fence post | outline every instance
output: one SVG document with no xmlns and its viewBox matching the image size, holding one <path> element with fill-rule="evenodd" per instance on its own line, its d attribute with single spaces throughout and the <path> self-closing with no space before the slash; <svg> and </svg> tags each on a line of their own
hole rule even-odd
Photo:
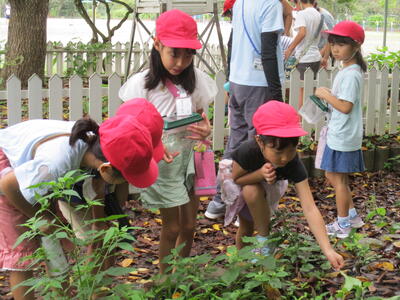
<svg viewBox="0 0 400 300">
<path fill-rule="evenodd" d="M 314 78 L 314 72 L 310 69 L 312 68 L 307 68 L 304 75 L 304 81 L 303 100 L 303 105 L 308 99 L 308 97 L 314 93 L 314 85 L 315 87 Z M 313 127 L 312 125 L 308 123 L 303 119 L 303 129 L 307 131 L 311 137 L 311 135 Z"/>
<path fill-rule="evenodd" d="M 122 103 L 121 99 L 119 99 L 118 94 L 118 92 L 121 86 L 121 79 L 119 75 L 115 73 L 113 73 L 108 79 L 108 86 L 109 84 L 108 91 L 108 117 L 110 117 L 114 116 L 118 108 Z"/>
<path fill-rule="evenodd" d="M 289 89 L 290 87 L 289 94 L 289 104 L 295 108 L 298 112 L 298 106 L 300 90 L 300 87 L 302 87 L 302 83 L 300 80 L 300 74 L 299 72 L 296 68 L 291 72 L 289 80 Z"/>
<path fill-rule="evenodd" d="M 101 84 L 102 86 L 102 80 L 100 75 L 96 73 L 95 73 L 90 76 L 89 81 L 89 113 L 90 117 L 100 124 L 102 121 L 102 89 Z"/>
<path fill-rule="evenodd" d="M 317 81 L 318 79 L 317 86 L 320 87 L 331 87 L 331 83 L 329 79 L 329 72 L 327 69 L 323 68 L 321 68 L 318 73 L 318 76 Z M 326 121 L 325 120 L 321 120 L 315 127 L 315 139 L 318 140 L 319 140 L 320 131 L 322 127 L 326 124 Z"/>
<path fill-rule="evenodd" d="M 122 75 L 121 69 L 122 71 L 121 64 L 121 55 L 120 50 L 121 52 L 122 47 L 120 42 L 117 42 L 115 46 L 116 53 L 115 56 L 115 73 L 119 75 L 119 76 L 123 76 Z"/>
<path fill-rule="evenodd" d="M 83 91 L 82 80 L 79 76 L 75 75 L 74 75 L 70 78 L 69 83 L 69 120 L 73 120 L 75 121 L 82 117 L 83 113 Z"/>
<path fill-rule="evenodd" d="M 63 90 L 62 79 L 57 75 L 55 75 L 50 78 L 49 83 L 49 119 L 63 120 Z"/>
<path fill-rule="evenodd" d="M 392 72 L 391 91 L 390 112 L 390 121 L 389 133 L 391 134 L 396 133 L 398 129 L 399 115 L 399 103 L 400 75 L 400 69 L 398 65 L 397 65 L 393 68 Z"/>
<path fill-rule="evenodd" d="M 366 120 L 365 131 L 365 135 L 372 135 L 374 132 L 375 117 L 376 117 L 375 109 L 375 105 L 376 99 L 375 100 L 376 91 L 375 91 L 377 75 L 377 71 L 375 67 L 374 67 L 369 70 L 367 84 L 368 82 L 367 94 L 366 92 L 367 99 L 366 104 L 367 102 Z"/>
<path fill-rule="evenodd" d="M 7 105 L 8 123 L 8 127 L 15 124 L 21 122 L 22 118 L 21 99 L 21 81 L 15 75 L 11 75 L 8 79 L 6 84 L 7 94 Z"/>
<path fill-rule="evenodd" d="M 28 80 L 28 108 L 29 112 L 28 113 L 29 119 L 41 119 L 43 118 L 42 101 L 42 81 L 38 75 L 37 74 L 33 74 Z"/>
<path fill-rule="evenodd" d="M 52 42 L 48 42 L 47 44 L 46 59 L 46 75 L 47 77 L 51 77 L 53 73 L 53 46 Z"/>
<path fill-rule="evenodd" d="M 387 66 L 385 66 L 381 69 L 380 84 L 379 92 L 380 94 L 378 99 L 379 103 L 379 110 L 378 108 L 379 114 L 377 132 L 375 132 L 379 135 L 381 135 L 385 133 L 385 126 L 387 122 L 387 110 L 388 88 L 388 79 L 389 71 Z"/>
</svg>

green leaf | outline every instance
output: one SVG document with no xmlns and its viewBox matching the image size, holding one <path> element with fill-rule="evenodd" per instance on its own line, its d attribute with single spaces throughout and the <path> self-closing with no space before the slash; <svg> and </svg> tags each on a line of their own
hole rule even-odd
<svg viewBox="0 0 400 300">
<path fill-rule="evenodd" d="M 349 276 L 348 277 L 345 273 L 341 272 L 342 274 L 345 278 L 345 282 L 343 288 L 347 290 L 347 291 L 351 291 L 354 287 L 362 287 L 362 283 L 359 279 Z"/>
<path fill-rule="evenodd" d="M 382 207 L 378 207 L 376 210 L 377 213 L 381 216 L 386 216 L 386 209 Z"/>
<path fill-rule="evenodd" d="M 113 238 L 115 234 L 117 229 L 115 227 L 112 227 L 108 228 L 104 237 L 103 241 L 103 245 L 105 245 Z"/>
<path fill-rule="evenodd" d="M 104 271 L 105 274 L 113 276 L 121 276 L 129 273 L 135 271 L 135 268 L 130 268 L 116 267 L 112 267 Z"/>
<path fill-rule="evenodd" d="M 78 192 L 77 192 L 74 190 L 63 190 L 62 193 L 63 194 L 65 195 L 79 197 L 77 198 L 81 199 L 81 197 Z"/>
<path fill-rule="evenodd" d="M 117 246 L 122 249 L 125 250 L 132 252 L 135 252 L 134 248 L 131 244 L 124 242 L 120 242 L 122 243 L 118 243 Z"/>
<path fill-rule="evenodd" d="M 236 280 L 239 275 L 239 268 L 233 268 L 224 272 L 224 273 L 221 277 L 222 280 L 228 285 L 229 285 L 234 281 Z"/>
</svg>

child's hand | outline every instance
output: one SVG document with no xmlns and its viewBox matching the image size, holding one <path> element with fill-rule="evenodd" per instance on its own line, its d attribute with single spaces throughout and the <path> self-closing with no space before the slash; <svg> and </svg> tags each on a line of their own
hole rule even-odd
<svg viewBox="0 0 400 300">
<path fill-rule="evenodd" d="M 291 56 L 292 52 L 292 50 L 288 49 L 286 51 L 285 49 L 284 55 L 284 59 L 285 61 Z"/>
<path fill-rule="evenodd" d="M 325 254 L 332 267 L 337 271 L 344 267 L 344 260 L 342 256 L 332 249 L 332 250 L 326 253 Z"/>
<path fill-rule="evenodd" d="M 272 164 L 268 162 L 263 165 L 260 170 L 262 175 L 267 182 L 267 183 L 272 184 L 276 182 L 276 173 L 275 169 Z"/>
<path fill-rule="evenodd" d="M 331 95 L 330 89 L 329 89 L 325 87 L 318 87 L 315 91 L 314 95 L 322 99 L 326 99 L 329 95 Z"/>
<path fill-rule="evenodd" d="M 193 134 L 189 136 L 185 137 L 193 140 L 203 140 L 207 138 L 211 133 L 211 128 L 210 121 L 209 121 L 205 112 L 202 113 L 203 120 L 196 125 L 192 124 L 187 127 L 187 130 L 192 132 Z"/>
<path fill-rule="evenodd" d="M 168 164 L 172 162 L 177 155 L 179 155 L 179 152 L 170 153 L 164 146 L 164 154 L 163 159 L 167 164 L 168 162 Z"/>
</svg>

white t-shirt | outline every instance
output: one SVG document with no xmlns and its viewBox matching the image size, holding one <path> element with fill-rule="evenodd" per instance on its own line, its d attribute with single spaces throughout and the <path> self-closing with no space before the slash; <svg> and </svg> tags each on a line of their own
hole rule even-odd
<svg viewBox="0 0 400 300">
<path fill-rule="evenodd" d="M 136 98 L 145 98 L 154 105 L 162 116 L 170 116 L 176 113 L 176 103 L 175 98 L 167 88 L 160 82 L 155 89 L 149 90 L 145 88 L 145 77 L 149 71 L 145 69 L 145 71 L 135 74 L 129 78 L 119 90 L 119 96 L 124 102 Z M 214 80 L 213 80 L 206 74 L 195 67 L 196 86 L 193 92 L 190 96 L 192 101 L 192 111 L 195 112 L 200 109 L 206 112 L 208 111 L 208 107 L 217 93 L 217 88 Z M 181 90 L 181 85 L 176 87 Z"/>
<path fill-rule="evenodd" d="M 295 55 L 298 59 L 304 49 L 313 39 L 313 41 L 307 51 L 300 59 L 299 63 L 305 63 L 316 62 L 321 60 L 321 56 L 319 50 L 318 45 L 321 35 L 315 39 L 314 38 L 316 32 L 320 23 L 321 15 L 314 7 L 309 7 L 305 9 L 297 12 L 295 16 L 294 26 L 293 27 L 294 31 L 298 31 L 300 27 L 306 27 L 306 34 L 302 41 L 298 44 L 295 50 Z M 326 26 L 322 26 L 321 31 L 326 29 Z"/>
<path fill-rule="evenodd" d="M 29 120 L 0 130 L 0 147 L 4 152 L 10 162 L 11 167 L 13 168 L 22 194 L 27 201 L 32 204 L 36 203 L 35 194 L 45 195 L 50 189 L 46 187 L 40 188 L 27 188 L 42 182 L 52 181 L 64 175 L 69 171 L 79 168 L 83 157 L 88 147 L 86 143 L 79 139 L 72 148 L 69 144 L 69 136 L 64 136 L 45 142 L 36 149 L 35 157 L 32 159 L 32 151 L 34 146 L 41 140 L 52 135 L 62 133 L 70 133 L 74 122 L 61 121 L 55 120 Z"/>
</svg>

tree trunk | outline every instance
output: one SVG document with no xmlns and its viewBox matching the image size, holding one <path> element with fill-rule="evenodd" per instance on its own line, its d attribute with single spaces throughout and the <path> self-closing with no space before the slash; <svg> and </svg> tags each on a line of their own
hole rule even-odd
<svg viewBox="0 0 400 300">
<path fill-rule="evenodd" d="M 11 8 L 11 12 L 8 29 L 8 39 L 6 45 L 6 52 L 5 61 L 6 65 L 1 75 L 5 82 L 10 75 L 15 74 L 21 80 L 22 86 L 27 87 L 27 81 L 32 74 L 36 73 L 43 79 L 46 50 L 47 18 L 49 6 L 49 0 L 9 0 Z"/>
</svg>

